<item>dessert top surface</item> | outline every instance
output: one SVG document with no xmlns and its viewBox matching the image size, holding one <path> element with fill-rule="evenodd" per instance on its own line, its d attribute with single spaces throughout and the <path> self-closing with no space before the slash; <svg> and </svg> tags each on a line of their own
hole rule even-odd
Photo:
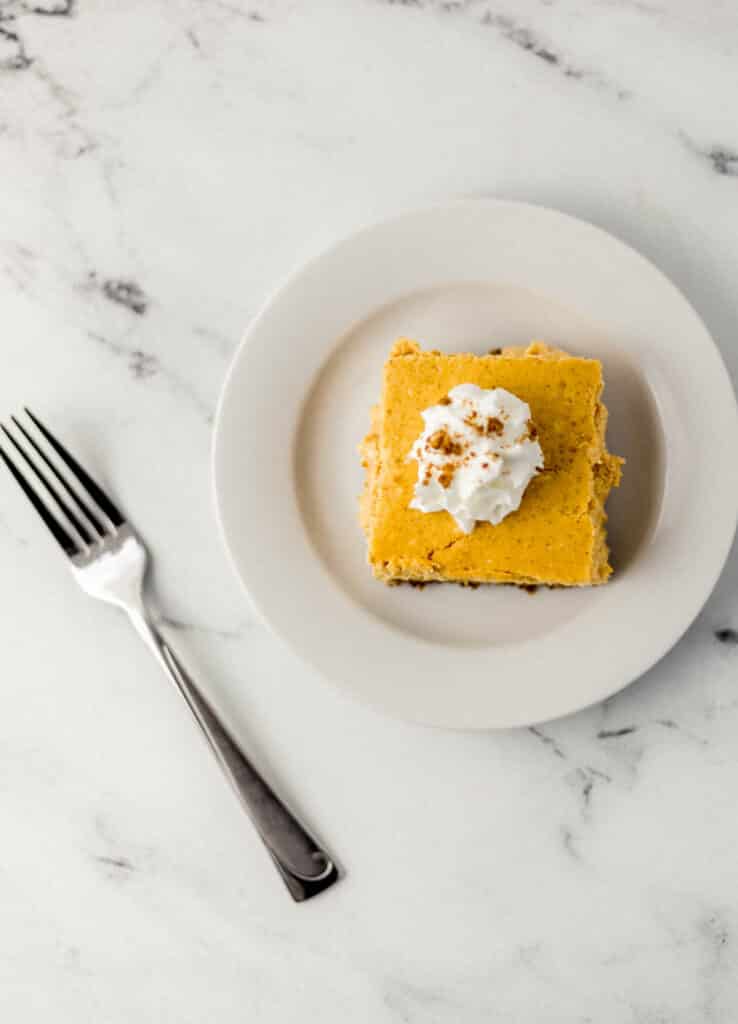
<svg viewBox="0 0 738 1024">
<path fill-rule="evenodd" d="M 572 357 L 536 344 L 524 356 L 521 350 L 486 356 L 422 351 L 415 343 L 402 339 L 394 347 L 384 369 L 384 383 L 378 425 L 378 471 L 374 480 L 370 559 L 391 562 L 397 558 L 419 565 L 433 557 L 473 579 L 481 566 L 493 566 L 502 573 L 565 580 L 586 576 L 592 559 L 593 530 L 587 513 L 593 490 L 593 464 L 602 452 L 599 421 L 602 375 L 599 361 Z M 543 451 L 545 470 L 530 483 L 519 510 L 495 527 L 483 522 L 469 535 L 463 535 L 449 514 L 428 515 L 409 508 L 417 475 L 417 465 L 406 458 L 423 426 L 422 410 L 441 401 L 451 388 L 469 382 L 483 388 L 504 388 L 528 403 Z"/>
</svg>

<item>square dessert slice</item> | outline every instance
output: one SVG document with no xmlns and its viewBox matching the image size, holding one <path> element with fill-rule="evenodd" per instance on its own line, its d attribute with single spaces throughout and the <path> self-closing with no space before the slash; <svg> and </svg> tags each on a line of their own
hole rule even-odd
<svg viewBox="0 0 738 1024">
<path fill-rule="evenodd" d="M 371 428 L 361 447 L 366 476 L 359 516 L 368 541 L 368 560 L 375 576 L 389 584 L 396 581 L 539 584 L 578 586 L 605 583 L 612 571 L 608 561 L 605 502 L 611 488 L 619 483 L 621 459 L 607 452 L 605 438 L 607 411 L 600 399 L 603 384 L 601 364 L 595 360 L 574 357 L 538 342 L 525 349 L 509 348 L 484 356 L 423 351 L 417 343 L 401 338 L 394 346 L 385 365 L 381 403 L 373 410 Z M 419 470 L 418 462 L 407 458 L 424 429 L 423 411 L 449 401 L 448 392 L 462 384 L 510 392 L 529 406 L 545 466 L 528 484 L 519 507 L 496 524 L 480 522 L 467 534 L 448 511 L 425 512 L 411 507 Z"/>
</svg>

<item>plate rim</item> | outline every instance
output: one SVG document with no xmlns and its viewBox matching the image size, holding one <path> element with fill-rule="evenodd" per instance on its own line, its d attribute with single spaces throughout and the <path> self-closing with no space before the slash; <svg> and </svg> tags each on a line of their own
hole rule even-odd
<svg viewBox="0 0 738 1024">
<path fill-rule="evenodd" d="M 233 354 L 221 388 L 214 417 L 211 448 L 211 491 L 219 533 L 231 567 L 260 621 L 321 678 L 329 682 L 347 696 L 368 707 L 399 719 L 438 728 L 468 731 L 490 731 L 494 729 L 529 726 L 567 716 L 594 705 L 630 686 L 658 663 L 677 644 L 701 611 L 720 577 L 730 553 L 738 522 L 738 476 L 733 482 L 731 528 L 725 528 L 709 577 L 705 577 L 700 592 L 689 604 L 678 625 L 663 643 L 655 647 L 640 668 L 585 701 L 562 707 L 557 713 L 523 717 L 507 716 L 500 722 L 444 722 L 420 712 L 408 714 L 371 697 L 336 677 L 273 620 L 241 569 L 230 537 L 221 500 L 220 472 L 221 453 L 225 445 L 223 430 L 224 415 L 239 365 L 255 332 L 267 314 L 295 282 L 318 267 L 344 245 L 358 243 L 373 233 L 419 218 L 433 217 L 472 208 L 517 208 L 522 211 L 549 214 L 589 229 L 609 244 L 619 246 L 656 275 L 694 317 L 719 364 L 725 387 L 721 409 L 732 418 L 734 436 L 738 437 L 738 406 L 732 380 L 720 350 L 702 318 L 686 296 L 660 268 L 638 250 L 611 232 L 585 219 L 543 204 L 500 198 L 457 199 L 406 210 L 363 225 L 340 237 L 292 268 L 270 291 L 257 312 L 248 323 Z M 346 324 L 346 331 L 351 330 L 352 324 Z"/>
</svg>

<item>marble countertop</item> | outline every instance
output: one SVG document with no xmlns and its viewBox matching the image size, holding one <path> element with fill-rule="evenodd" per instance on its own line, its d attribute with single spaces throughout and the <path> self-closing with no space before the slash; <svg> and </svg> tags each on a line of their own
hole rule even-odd
<svg viewBox="0 0 738 1024">
<path fill-rule="evenodd" d="M 676 649 L 640 682 L 605 704 L 542 728 L 484 735 L 439 733 L 390 721 L 347 701 L 298 662 L 254 619 L 228 566 L 215 530 L 208 479 L 213 411 L 226 368 L 245 324 L 285 272 L 338 237 L 381 215 L 455 196 L 496 195 L 545 203 L 591 220 L 636 246 L 670 275 L 705 318 L 735 378 L 738 367 L 738 11 L 733 4 L 684 0 L 507 0 L 314 0 L 0 0 L 0 179 L 1 409 L 8 415 L 26 401 L 48 419 L 120 497 L 157 554 L 155 585 L 169 630 L 236 731 L 340 856 L 349 872 L 343 883 L 309 905 L 292 906 L 181 704 L 122 618 L 82 596 L 10 481 L 0 478 L 0 532 L 3 710 L 0 726 L 0 1013 L 13 1024 L 291 1022 L 695 1024 L 738 1020 L 738 560 L 734 556 L 702 615 Z"/>
</svg>

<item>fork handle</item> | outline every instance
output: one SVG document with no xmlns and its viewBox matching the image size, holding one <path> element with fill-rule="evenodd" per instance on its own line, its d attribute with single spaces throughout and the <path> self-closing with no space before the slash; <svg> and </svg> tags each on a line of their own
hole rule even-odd
<svg viewBox="0 0 738 1024">
<path fill-rule="evenodd" d="M 212 707 L 199 690 L 165 639 L 144 613 L 128 609 L 129 615 L 135 628 L 186 701 L 228 780 L 250 817 L 294 900 L 301 903 L 339 881 L 339 873 L 333 861 L 275 793 L 232 738 Z"/>
</svg>

